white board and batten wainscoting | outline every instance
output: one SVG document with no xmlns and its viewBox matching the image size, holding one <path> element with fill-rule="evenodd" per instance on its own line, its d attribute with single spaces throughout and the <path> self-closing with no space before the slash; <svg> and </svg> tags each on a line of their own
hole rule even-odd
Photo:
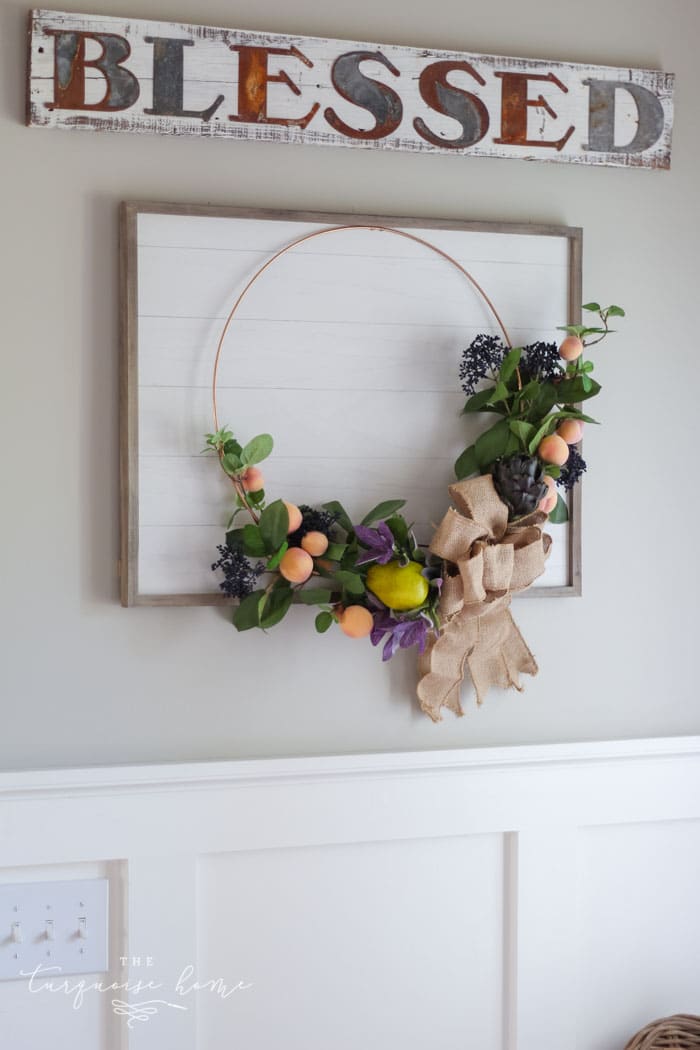
<svg viewBox="0 0 700 1050">
<path fill-rule="evenodd" d="M 273 434 L 277 446 L 264 467 L 268 496 L 316 505 L 338 498 L 357 521 L 381 499 L 404 497 L 421 542 L 427 542 L 446 509 L 455 458 L 494 418 L 459 415 L 465 400 L 458 381 L 461 352 L 479 332 L 500 332 L 485 302 L 457 269 L 425 246 L 385 230 L 356 228 L 325 235 L 298 246 L 275 262 L 244 298 L 224 342 L 218 381 L 219 419 L 243 441 L 264 430 Z M 229 310 L 255 271 L 282 248 L 308 233 L 346 224 L 389 226 L 423 238 L 458 261 L 480 283 L 501 316 L 514 345 L 559 338 L 557 327 L 581 316 L 581 231 L 574 228 L 247 211 L 130 203 L 122 210 L 124 331 L 122 596 L 125 603 L 211 603 L 221 599 L 211 566 L 232 510 L 232 488 L 212 457 L 201 455 L 204 434 L 212 429 L 211 382 L 216 346 Z M 579 592 L 580 504 L 576 487 L 570 524 L 549 526 L 555 541 L 545 574 L 537 584 L 550 594 Z"/>
<path fill-rule="evenodd" d="M 358 1050 L 621 1050 L 627 1038 L 655 1016 L 700 1011 L 700 737 L 538 747 L 11 773 L 0 774 L 0 878 L 3 882 L 108 876 L 111 884 L 111 973 L 101 981 L 152 981 L 159 991 L 103 994 L 88 991 L 79 1010 L 65 993 L 29 992 L 26 981 L 0 982 L 0 1045 L 8 1050 L 232 1050 Z M 112 1011 L 112 997 L 134 1004 L 156 998 L 166 1001 L 142 1019 Z M 206 987 L 187 994 L 195 979 Z"/>
</svg>

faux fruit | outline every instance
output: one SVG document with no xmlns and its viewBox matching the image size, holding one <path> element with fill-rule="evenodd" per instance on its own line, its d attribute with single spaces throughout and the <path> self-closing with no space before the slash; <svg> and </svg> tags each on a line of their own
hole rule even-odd
<svg viewBox="0 0 700 1050">
<path fill-rule="evenodd" d="M 324 554 L 328 548 L 329 542 L 328 537 L 323 533 L 315 530 L 307 533 L 301 538 L 301 547 L 309 554 L 313 557 L 318 557 Z"/>
<path fill-rule="evenodd" d="M 248 467 L 242 476 L 242 483 L 245 491 L 254 493 L 261 491 L 264 487 L 264 477 L 261 470 L 256 467 Z"/>
<path fill-rule="evenodd" d="M 567 442 L 555 433 L 544 438 L 541 442 L 538 448 L 538 456 L 546 463 L 562 466 L 566 462 L 569 457 L 569 450 Z"/>
<path fill-rule="evenodd" d="M 493 482 L 500 498 L 508 507 L 510 520 L 524 516 L 533 512 L 537 509 L 540 502 L 546 495 L 544 467 L 538 458 L 519 453 L 509 457 L 498 460 L 493 469 Z"/>
<path fill-rule="evenodd" d="M 582 354 L 584 347 L 581 339 L 573 335 L 568 335 L 562 342 L 559 349 L 559 354 L 561 358 L 569 362 L 578 359 Z"/>
<path fill-rule="evenodd" d="M 302 521 L 302 514 L 298 506 L 287 501 L 283 501 L 288 512 L 289 520 L 288 534 L 291 534 L 301 527 Z"/>
<path fill-rule="evenodd" d="M 345 608 L 338 616 L 338 620 L 340 627 L 344 634 L 351 638 L 362 638 L 369 635 L 373 626 L 373 618 L 371 612 L 365 607 L 358 605 L 352 605 Z"/>
<path fill-rule="evenodd" d="M 393 560 L 384 565 L 376 564 L 371 566 L 367 574 L 367 588 L 388 608 L 398 611 L 408 611 L 423 604 L 428 594 L 429 586 L 428 582 L 422 574 L 422 566 L 414 561 L 402 566 L 398 560 Z"/>
<path fill-rule="evenodd" d="M 544 481 L 548 491 L 539 504 L 538 509 L 544 513 L 549 514 L 555 507 L 558 499 L 555 480 L 549 476 L 545 476 Z"/>
<path fill-rule="evenodd" d="M 313 571 L 314 566 L 312 557 L 305 551 L 300 548 L 289 548 L 282 557 L 279 566 L 279 572 L 285 579 L 292 583 L 302 583 L 309 579 Z"/>
<path fill-rule="evenodd" d="M 581 441 L 583 434 L 583 423 L 577 420 L 568 419 L 563 421 L 557 429 L 555 433 L 559 436 L 569 445 L 573 445 L 577 444 Z"/>
</svg>

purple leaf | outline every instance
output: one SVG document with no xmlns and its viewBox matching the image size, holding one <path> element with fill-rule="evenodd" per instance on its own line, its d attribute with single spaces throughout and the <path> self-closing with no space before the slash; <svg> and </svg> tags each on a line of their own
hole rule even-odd
<svg viewBox="0 0 700 1050">
<path fill-rule="evenodd" d="M 367 549 L 361 553 L 356 562 L 357 566 L 370 562 L 375 561 L 381 564 L 387 564 L 394 557 L 394 537 L 385 522 L 380 522 L 376 529 L 361 525 L 354 527 L 355 534 L 362 545 Z"/>
</svg>

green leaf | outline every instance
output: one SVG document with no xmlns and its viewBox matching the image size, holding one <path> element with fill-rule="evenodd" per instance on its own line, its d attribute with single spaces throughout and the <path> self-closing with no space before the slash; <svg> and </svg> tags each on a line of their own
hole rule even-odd
<svg viewBox="0 0 700 1050">
<path fill-rule="evenodd" d="M 479 472 L 479 467 L 476 459 L 475 450 L 475 446 L 473 444 L 463 451 L 456 461 L 454 467 L 455 473 L 458 480 L 463 480 L 471 475 Z"/>
<path fill-rule="evenodd" d="M 587 374 L 583 374 L 581 378 L 584 393 L 590 394 L 591 388 L 592 390 L 593 381 Z"/>
<path fill-rule="evenodd" d="M 329 561 L 322 557 L 322 558 L 315 560 L 315 567 L 317 574 L 325 578 L 333 579 L 336 572 L 341 567 L 339 563 L 334 561 Z"/>
<path fill-rule="evenodd" d="M 490 386 L 482 390 L 478 391 L 469 397 L 463 409 L 463 413 L 469 413 L 481 411 L 490 401 L 494 388 Z"/>
<path fill-rule="evenodd" d="M 552 408 L 560 399 L 558 394 L 558 390 L 561 385 L 550 382 L 541 384 L 537 397 L 533 399 L 532 407 L 529 413 L 530 420 L 537 423 L 546 416 Z"/>
<path fill-rule="evenodd" d="M 253 557 L 263 557 L 266 552 L 265 545 L 259 526 L 250 523 L 243 526 L 242 530 L 244 549 L 245 553 Z"/>
<path fill-rule="evenodd" d="M 223 443 L 223 449 L 224 453 L 239 456 L 242 450 L 242 447 L 239 442 L 231 437 Z"/>
<path fill-rule="evenodd" d="M 265 590 L 258 590 L 253 592 L 242 600 L 233 615 L 233 623 L 238 631 L 243 631 L 260 626 L 259 604 L 265 596 Z"/>
<path fill-rule="evenodd" d="M 324 611 L 318 614 L 315 619 L 315 626 L 318 633 L 325 633 L 332 625 L 334 621 L 334 617 L 330 612 Z"/>
<path fill-rule="evenodd" d="M 277 551 L 286 538 L 289 528 L 289 515 L 283 500 L 276 500 L 263 511 L 260 517 L 259 528 L 264 544 L 266 553 L 272 555 Z"/>
<path fill-rule="evenodd" d="M 558 420 L 563 419 L 573 419 L 592 424 L 598 425 L 598 421 L 575 408 L 567 408 L 556 412 L 551 415 L 550 418 Z"/>
<path fill-rule="evenodd" d="M 233 439 L 233 435 L 225 426 L 214 433 L 206 434 L 205 437 L 207 445 L 218 450 L 222 450 L 226 451 L 225 446 L 227 442 Z"/>
<path fill-rule="evenodd" d="M 563 380 L 557 387 L 557 403 L 561 404 L 570 405 L 587 399 L 597 395 L 601 388 L 599 383 L 583 375 L 575 378 Z M 588 379 L 588 389 L 584 386 L 583 379 Z"/>
<path fill-rule="evenodd" d="M 271 454 L 273 447 L 273 440 L 270 434 L 260 434 L 253 438 L 245 445 L 240 454 L 240 458 L 242 463 L 247 466 L 257 464 L 265 459 Z"/>
<path fill-rule="evenodd" d="M 330 542 L 326 551 L 322 557 L 326 558 L 330 560 L 339 561 L 345 553 L 347 549 L 347 544 L 336 543 Z"/>
<path fill-rule="evenodd" d="M 328 511 L 335 516 L 338 523 L 347 533 L 352 532 L 353 528 L 352 522 L 344 507 L 337 501 L 331 501 L 322 505 L 324 509 Z"/>
<path fill-rule="evenodd" d="M 405 519 L 400 515 L 394 515 L 386 521 L 386 523 L 398 545 L 404 548 L 408 543 L 408 525 Z"/>
<path fill-rule="evenodd" d="M 221 462 L 226 473 L 232 476 L 239 474 L 241 471 L 241 462 L 238 456 L 232 453 L 227 453 L 223 455 Z"/>
<path fill-rule="evenodd" d="M 231 530 L 226 533 L 226 539 L 228 546 L 232 549 L 242 550 L 247 556 L 259 558 L 264 556 L 266 552 L 264 543 L 261 535 L 258 526 L 251 524 L 247 524 L 241 528 Z"/>
<path fill-rule="evenodd" d="M 558 465 L 552 464 L 547 464 L 545 468 L 545 473 L 549 476 L 555 479 L 559 478 L 561 475 L 561 469 Z"/>
<path fill-rule="evenodd" d="M 566 504 L 561 495 L 557 492 L 557 503 L 549 515 L 549 521 L 553 523 L 563 523 L 569 520 L 568 509 Z"/>
<path fill-rule="evenodd" d="M 581 366 L 581 371 L 587 374 L 593 371 L 595 367 L 593 361 L 585 361 Z"/>
<path fill-rule="evenodd" d="M 557 330 L 565 331 L 569 334 L 574 335 L 580 338 L 587 330 L 586 326 L 582 325 L 578 325 L 570 324 L 572 325 L 557 326 Z"/>
<path fill-rule="evenodd" d="M 499 381 L 493 390 L 489 399 L 488 403 L 492 404 L 498 401 L 502 401 L 508 399 L 508 390 L 504 382 Z"/>
<path fill-rule="evenodd" d="M 499 421 L 481 435 L 475 443 L 474 452 L 479 467 L 482 472 L 508 451 L 509 439 L 515 437 L 511 433 L 508 421 L 504 419 Z M 514 439 L 516 443 L 517 448 L 517 439 Z"/>
<path fill-rule="evenodd" d="M 582 308 L 583 310 L 600 313 L 601 309 L 600 305 L 595 302 L 591 302 L 583 305 Z"/>
<path fill-rule="evenodd" d="M 291 606 L 294 596 L 294 591 L 288 583 L 284 580 L 284 586 L 275 587 L 270 593 L 264 606 L 260 619 L 260 626 L 264 629 L 271 628 L 282 620 Z"/>
<path fill-rule="evenodd" d="M 535 429 L 534 425 L 525 421 L 515 420 L 509 420 L 509 427 L 512 432 L 526 447 Z"/>
<path fill-rule="evenodd" d="M 504 383 L 508 382 L 515 372 L 520 362 L 522 352 L 522 348 L 513 348 L 508 352 L 503 361 L 500 368 L 499 373 L 500 380 Z"/>
<path fill-rule="evenodd" d="M 257 506 L 264 502 L 265 498 L 265 494 L 264 489 L 261 489 L 256 492 L 247 492 L 246 496 L 248 503 L 254 506 Z"/>
<path fill-rule="evenodd" d="M 282 558 L 288 549 L 288 542 L 285 540 L 279 549 L 269 560 L 266 565 L 266 569 L 269 571 L 274 571 L 279 565 Z"/>
<path fill-rule="evenodd" d="M 369 511 L 362 520 L 361 524 L 367 526 L 379 521 L 384 521 L 393 514 L 405 505 L 405 500 L 398 499 L 382 501 Z"/>
<path fill-rule="evenodd" d="M 359 595 L 365 593 L 365 585 L 361 577 L 356 573 L 345 570 L 339 570 L 334 573 L 333 578 L 342 585 L 345 590 L 350 594 L 355 595 Z"/>
<path fill-rule="evenodd" d="M 556 423 L 556 417 L 552 415 L 545 419 L 529 441 L 528 450 L 530 455 L 534 455 L 542 439 L 550 433 Z"/>
<path fill-rule="evenodd" d="M 624 309 L 616 305 L 612 305 L 606 309 L 606 313 L 608 317 L 625 317 L 626 315 Z"/>
<path fill-rule="evenodd" d="M 311 588 L 298 591 L 296 596 L 299 602 L 308 605 L 321 604 L 325 604 L 329 602 L 332 593 L 330 589 L 322 588 Z"/>
<path fill-rule="evenodd" d="M 540 390 L 540 383 L 536 380 L 532 380 L 523 387 L 523 389 L 516 394 L 517 400 L 529 401 L 534 399 Z"/>
</svg>

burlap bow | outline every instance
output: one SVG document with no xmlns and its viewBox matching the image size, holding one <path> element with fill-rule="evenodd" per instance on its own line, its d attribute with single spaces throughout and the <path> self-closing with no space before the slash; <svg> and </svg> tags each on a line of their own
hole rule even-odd
<svg viewBox="0 0 700 1050">
<path fill-rule="evenodd" d="M 449 494 L 457 509 L 449 508 L 431 541 L 430 550 L 446 562 L 440 605 L 441 631 L 429 643 L 419 662 L 418 696 L 421 708 L 435 721 L 440 720 L 443 705 L 461 717 L 460 689 L 466 662 L 480 704 L 491 686 L 521 690 L 519 673 L 537 674 L 537 664 L 514 622 L 509 610 L 512 594 L 526 589 L 543 572 L 551 544 L 551 536 L 542 533 L 541 526 L 547 515 L 537 512 L 509 525 L 507 508 L 496 492 L 490 474 L 449 486 Z"/>
</svg>

